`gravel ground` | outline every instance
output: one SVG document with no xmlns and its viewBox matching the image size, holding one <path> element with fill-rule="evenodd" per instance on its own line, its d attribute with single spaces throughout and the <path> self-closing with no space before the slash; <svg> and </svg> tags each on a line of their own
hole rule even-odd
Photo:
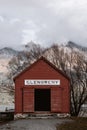
<svg viewBox="0 0 87 130">
<path fill-rule="evenodd" d="M 18 120 L 10 122 L 7 124 L 6 124 L 0 126 L 0 130 L 56 130 L 56 125 L 66 122 L 71 121 L 68 119 L 21 119 L 23 120 Z"/>
</svg>

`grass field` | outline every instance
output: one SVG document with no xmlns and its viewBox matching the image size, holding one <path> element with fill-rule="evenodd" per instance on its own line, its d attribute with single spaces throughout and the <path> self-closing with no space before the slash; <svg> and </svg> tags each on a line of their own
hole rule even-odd
<svg viewBox="0 0 87 130">
<path fill-rule="evenodd" d="M 73 121 L 68 123 L 62 124 L 56 129 L 59 130 L 87 130 L 87 118 L 73 118 L 72 117 Z"/>
</svg>

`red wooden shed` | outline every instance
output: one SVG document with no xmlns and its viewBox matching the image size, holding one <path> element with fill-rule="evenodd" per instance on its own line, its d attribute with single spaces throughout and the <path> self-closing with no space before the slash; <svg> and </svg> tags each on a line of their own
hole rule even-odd
<svg viewBox="0 0 87 130">
<path fill-rule="evenodd" d="M 15 113 L 35 113 L 39 112 L 44 113 L 42 112 L 59 113 L 70 113 L 70 81 L 68 77 L 45 58 L 43 57 L 37 60 L 37 61 L 27 68 L 14 78 L 15 86 Z"/>
</svg>

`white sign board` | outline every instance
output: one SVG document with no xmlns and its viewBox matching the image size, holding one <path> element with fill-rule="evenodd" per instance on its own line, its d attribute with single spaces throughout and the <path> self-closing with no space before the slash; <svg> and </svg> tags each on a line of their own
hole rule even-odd
<svg viewBox="0 0 87 130">
<path fill-rule="evenodd" d="M 24 79 L 24 84 L 27 85 L 60 85 L 60 80 L 38 80 L 34 79 L 36 80 L 32 79 L 34 80 L 27 79 L 25 81 Z"/>
</svg>

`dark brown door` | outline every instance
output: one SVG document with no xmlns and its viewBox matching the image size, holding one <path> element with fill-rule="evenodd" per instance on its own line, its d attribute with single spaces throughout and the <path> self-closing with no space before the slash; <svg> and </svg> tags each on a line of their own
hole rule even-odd
<svg viewBox="0 0 87 130">
<path fill-rule="evenodd" d="M 51 96 L 50 93 L 50 89 L 35 89 L 35 111 L 50 111 L 51 105 L 51 99 L 50 101 Z"/>
</svg>

